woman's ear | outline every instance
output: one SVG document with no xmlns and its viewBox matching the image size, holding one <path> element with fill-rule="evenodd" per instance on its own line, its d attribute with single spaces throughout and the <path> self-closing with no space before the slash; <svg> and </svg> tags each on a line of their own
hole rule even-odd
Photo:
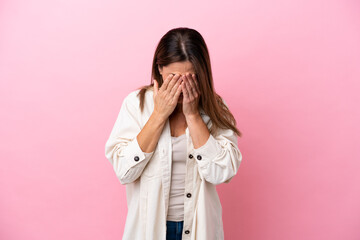
<svg viewBox="0 0 360 240">
<path fill-rule="evenodd" d="M 162 75 L 162 66 L 158 65 L 158 69 L 160 74 Z"/>
</svg>

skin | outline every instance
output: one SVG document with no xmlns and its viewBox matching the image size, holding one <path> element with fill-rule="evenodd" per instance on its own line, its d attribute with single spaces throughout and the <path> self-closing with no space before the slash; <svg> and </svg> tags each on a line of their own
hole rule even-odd
<svg viewBox="0 0 360 240">
<path fill-rule="evenodd" d="M 160 89 L 156 79 L 154 79 L 154 110 L 146 124 L 137 136 L 138 143 L 143 152 L 153 152 L 155 149 L 164 126 L 169 117 L 172 135 L 178 136 L 185 132 L 187 126 L 195 149 L 204 145 L 207 141 L 210 135 L 209 131 L 201 116 L 198 108 L 198 104 L 200 96 L 199 86 L 192 63 L 188 61 L 184 62 L 175 62 L 161 68 L 159 66 L 159 71 L 164 81 Z"/>
</svg>

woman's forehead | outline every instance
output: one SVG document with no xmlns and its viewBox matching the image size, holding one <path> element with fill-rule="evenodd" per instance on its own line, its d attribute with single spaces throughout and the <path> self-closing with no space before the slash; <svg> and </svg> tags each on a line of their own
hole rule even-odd
<svg viewBox="0 0 360 240">
<path fill-rule="evenodd" d="M 175 74 L 177 73 L 184 74 L 187 72 L 191 73 L 195 73 L 194 67 L 192 63 L 188 61 L 184 62 L 176 62 L 169 64 L 166 66 L 164 66 L 164 69 L 166 72 Z"/>
</svg>

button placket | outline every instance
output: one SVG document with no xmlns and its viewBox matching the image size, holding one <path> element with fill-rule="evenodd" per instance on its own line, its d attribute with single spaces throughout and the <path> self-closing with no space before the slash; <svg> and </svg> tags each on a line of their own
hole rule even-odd
<svg viewBox="0 0 360 240">
<path fill-rule="evenodd" d="M 186 183 L 185 192 L 189 190 L 190 192 L 192 189 L 192 185 L 193 173 L 189 170 L 192 169 L 193 161 L 187 159 L 186 168 L 187 166 L 186 172 L 187 170 L 186 176 L 187 178 Z M 188 217 L 189 212 L 188 208 L 191 209 L 193 209 L 193 201 L 192 203 L 191 198 L 192 194 L 189 192 L 187 193 L 186 194 L 186 199 L 189 201 L 185 201 L 185 210 L 184 208 L 185 214 L 184 216 L 186 219 L 190 217 L 189 215 Z M 189 227 L 188 224 L 191 224 L 191 221 L 186 220 L 186 224 L 184 226 L 184 231 L 185 234 L 189 234 L 190 232 L 189 230 L 185 230 L 185 229 Z M 188 150 L 192 149 L 190 144 L 191 138 L 188 142 L 187 149 Z M 193 159 L 194 157 L 191 153 L 187 152 L 189 159 Z"/>
</svg>

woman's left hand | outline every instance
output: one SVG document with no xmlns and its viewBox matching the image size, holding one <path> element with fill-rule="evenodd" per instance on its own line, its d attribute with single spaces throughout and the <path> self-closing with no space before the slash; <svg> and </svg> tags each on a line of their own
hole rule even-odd
<svg viewBox="0 0 360 240">
<path fill-rule="evenodd" d="M 198 105 L 200 97 L 200 92 L 198 82 L 195 74 L 186 73 L 183 77 L 183 81 L 182 88 L 183 97 L 182 110 L 185 116 L 185 117 L 189 117 L 198 115 L 199 113 Z"/>
</svg>

